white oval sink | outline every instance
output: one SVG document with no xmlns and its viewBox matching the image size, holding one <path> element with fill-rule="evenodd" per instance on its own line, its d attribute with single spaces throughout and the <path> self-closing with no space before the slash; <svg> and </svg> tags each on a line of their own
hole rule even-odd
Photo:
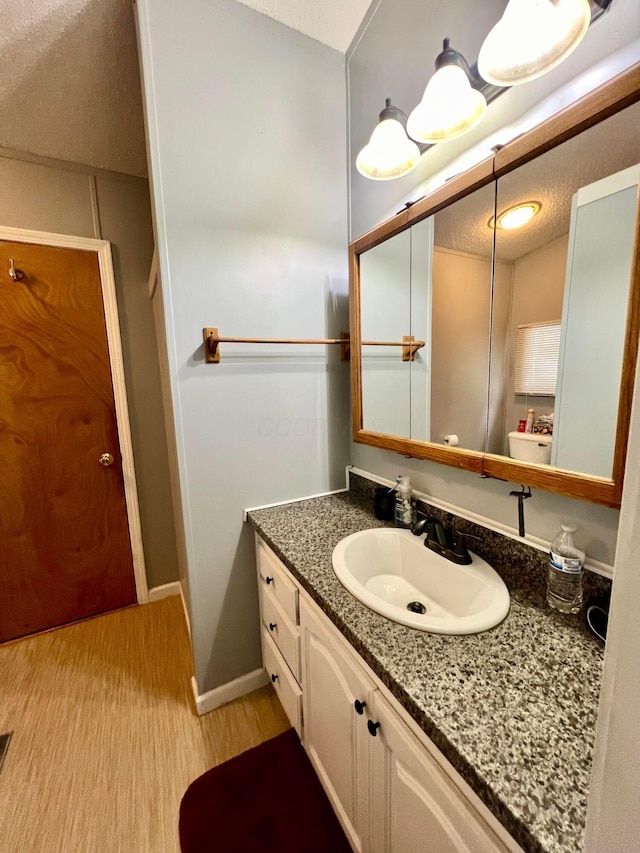
<svg viewBox="0 0 640 853">
<path fill-rule="evenodd" d="M 509 593 L 502 579 L 489 564 L 473 553 L 470 565 L 457 565 L 424 546 L 424 536 L 415 536 L 408 530 L 378 528 L 358 532 L 343 539 L 333 551 L 332 560 L 334 570 L 341 583 L 360 601 L 376 612 L 398 623 L 429 632 L 458 635 L 478 633 L 498 625 L 508 614 L 510 603 Z M 424 614 L 406 608 L 410 604 L 416 609 L 424 608 Z"/>
</svg>

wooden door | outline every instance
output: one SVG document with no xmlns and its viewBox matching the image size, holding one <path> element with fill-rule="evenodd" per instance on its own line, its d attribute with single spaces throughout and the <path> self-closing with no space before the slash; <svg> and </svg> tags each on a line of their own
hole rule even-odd
<svg viewBox="0 0 640 853">
<path fill-rule="evenodd" d="M 367 716 L 355 710 L 356 700 L 365 704 L 362 710 L 371 703 L 371 696 L 375 688 L 362 670 L 349 660 L 305 602 L 300 603 L 300 621 L 303 638 L 304 667 L 303 671 L 304 745 L 309 756 L 355 853 L 363 853 L 369 850 L 369 780 Z"/>
<path fill-rule="evenodd" d="M 136 592 L 117 431 L 97 252 L 0 241 L 0 641 L 4 641 L 136 602 Z M 14 282 L 9 274 L 10 258 L 25 277 Z M 102 454 L 112 454 L 113 463 L 104 467 L 99 460 Z"/>
</svg>

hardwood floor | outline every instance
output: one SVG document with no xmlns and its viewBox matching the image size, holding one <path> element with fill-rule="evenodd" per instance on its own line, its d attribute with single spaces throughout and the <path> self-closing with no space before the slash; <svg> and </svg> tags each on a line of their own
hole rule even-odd
<svg viewBox="0 0 640 853">
<path fill-rule="evenodd" d="M 200 718 L 195 713 L 190 683 L 191 669 L 189 642 L 179 597 L 170 597 L 152 604 L 129 608 L 0 647 L 0 732 L 14 732 L 0 777 L 0 850 L 9 853 L 178 853 L 177 821 L 180 800 L 189 783 L 204 771 L 289 728 L 289 723 L 269 686 Z"/>
</svg>

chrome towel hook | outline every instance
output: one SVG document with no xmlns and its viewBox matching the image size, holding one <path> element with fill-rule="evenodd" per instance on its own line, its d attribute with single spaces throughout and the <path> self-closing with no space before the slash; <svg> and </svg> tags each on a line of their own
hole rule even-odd
<svg viewBox="0 0 640 853">
<path fill-rule="evenodd" d="M 9 274 L 10 278 L 14 281 L 20 281 L 24 279 L 24 272 L 19 269 L 15 269 L 14 261 L 11 257 L 9 260 Z"/>
</svg>

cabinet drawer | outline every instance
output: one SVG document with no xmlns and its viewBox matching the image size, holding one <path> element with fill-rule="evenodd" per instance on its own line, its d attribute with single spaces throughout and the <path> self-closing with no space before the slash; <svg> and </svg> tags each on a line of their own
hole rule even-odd
<svg viewBox="0 0 640 853">
<path fill-rule="evenodd" d="M 264 626 L 275 643 L 297 681 L 301 682 L 300 649 L 300 638 L 298 628 L 293 625 L 286 616 L 283 609 L 278 603 L 277 599 L 270 593 L 270 587 L 263 585 L 260 589 L 260 601 L 262 620 Z"/>
<path fill-rule="evenodd" d="M 257 538 L 256 554 L 259 579 L 260 586 L 268 588 L 278 602 L 293 625 L 298 625 L 298 591 L 295 585 L 287 576 L 287 570 L 271 550 L 263 543 L 261 539 Z"/>
<path fill-rule="evenodd" d="M 262 645 L 264 666 L 285 712 L 302 740 L 302 719 L 301 715 L 302 707 L 302 691 L 290 672 L 288 667 L 268 633 L 263 626 L 262 633 Z"/>
</svg>

